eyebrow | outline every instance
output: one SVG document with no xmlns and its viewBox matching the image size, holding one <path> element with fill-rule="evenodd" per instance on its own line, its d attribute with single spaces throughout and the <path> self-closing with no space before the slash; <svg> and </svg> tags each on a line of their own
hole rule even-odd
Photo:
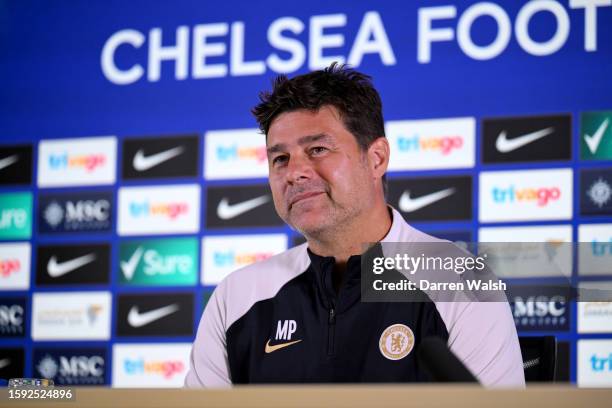
<svg viewBox="0 0 612 408">
<path fill-rule="evenodd" d="M 332 137 L 326 134 L 321 134 L 309 135 L 300 137 L 297 142 L 298 146 L 303 146 L 311 143 L 320 141 L 331 142 L 333 141 Z M 279 152 L 287 150 L 287 144 L 283 143 L 279 143 L 274 145 L 266 148 L 268 155 Z"/>
</svg>

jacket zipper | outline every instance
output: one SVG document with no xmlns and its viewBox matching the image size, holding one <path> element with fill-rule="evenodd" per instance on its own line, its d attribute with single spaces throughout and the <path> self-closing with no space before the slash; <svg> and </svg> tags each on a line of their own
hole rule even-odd
<svg viewBox="0 0 612 408">
<path fill-rule="evenodd" d="M 334 307 L 332 306 L 333 307 L 329 309 L 328 328 L 328 353 L 326 353 L 330 356 L 334 354 L 334 341 L 335 331 L 336 315 Z"/>
</svg>

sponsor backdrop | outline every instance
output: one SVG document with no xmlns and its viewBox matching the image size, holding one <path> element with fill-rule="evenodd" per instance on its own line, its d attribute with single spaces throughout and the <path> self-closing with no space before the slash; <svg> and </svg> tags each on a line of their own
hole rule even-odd
<svg viewBox="0 0 612 408">
<path fill-rule="evenodd" d="M 0 377 L 34 376 L 52 378 L 59 384 L 180 387 L 188 366 L 189 350 L 202 311 L 215 285 L 232 270 L 279 253 L 302 239 L 276 217 L 266 181 L 265 141 L 248 111 L 276 74 L 293 75 L 324 67 L 334 61 L 346 62 L 372 75 L 383 99 L 387 134 L 392 150 L 389 177 L 389 200 L 413 225 L 440 237 L 462 241 L 525 242 L 520 254 L 539 268 L 499 271 L 505 278 L 520 278 L 524 284 L 511 294 L 516 325 L 522 335 L 556 335 L 561 344 L 559 378 L 583 385 L 612 386 L 612 302 L 569 303 L 566 291 L 533 291 L 535 280 L 560 277 L 556 250 L 561 242 L 586 242 L 563 273 L 576 285 L 598 288 L 612 285 L 612 0 L 473 1 L 385 2 L 354 1 L 289 3 L 280 1 L 215 3 L 187 0 L 176 2 L 9 2 L 2 5 L 0 145 Z M 538 247 L 529 241 L 546 242 L 544 258 L 533 258 Z"/>
</svg>

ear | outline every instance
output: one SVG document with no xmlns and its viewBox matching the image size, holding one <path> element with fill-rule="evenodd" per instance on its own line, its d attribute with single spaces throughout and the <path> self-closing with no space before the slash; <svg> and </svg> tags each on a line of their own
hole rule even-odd
<svg viewBox="0 0 612 408">
<path fill-rule="evenodd" d="M 369 161 L 370 168 L 374 174 L 377 178 L 381 178 L 386 173 L 389 161 L 390 153 L 390 147 L 388 141 L 385 137 L 379 137 L 373 141 L 369 147 L 367 152 Z"/>
</svg>

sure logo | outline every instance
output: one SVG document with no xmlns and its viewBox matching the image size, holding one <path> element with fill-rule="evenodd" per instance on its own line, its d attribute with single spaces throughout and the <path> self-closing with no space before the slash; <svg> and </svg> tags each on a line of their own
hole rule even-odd
<svg viewBox="0 0 612 408">
<path fill-rule="evenodd" d="M 138 285 L 191 285 L 197 283 L 198 240 L 194 238 L 176 238 L 171 239 L 136 241 L 122 243 L 120 250 L 120 280 L 121 284 Z"/>
<path fill-rule="evenodd" d="M 26 239 L 31 236 L 32 220 L 32 193 L 9 193 L 7 194 L 0 194 L 0 240 L 5 239 Z"/>
</svg>

